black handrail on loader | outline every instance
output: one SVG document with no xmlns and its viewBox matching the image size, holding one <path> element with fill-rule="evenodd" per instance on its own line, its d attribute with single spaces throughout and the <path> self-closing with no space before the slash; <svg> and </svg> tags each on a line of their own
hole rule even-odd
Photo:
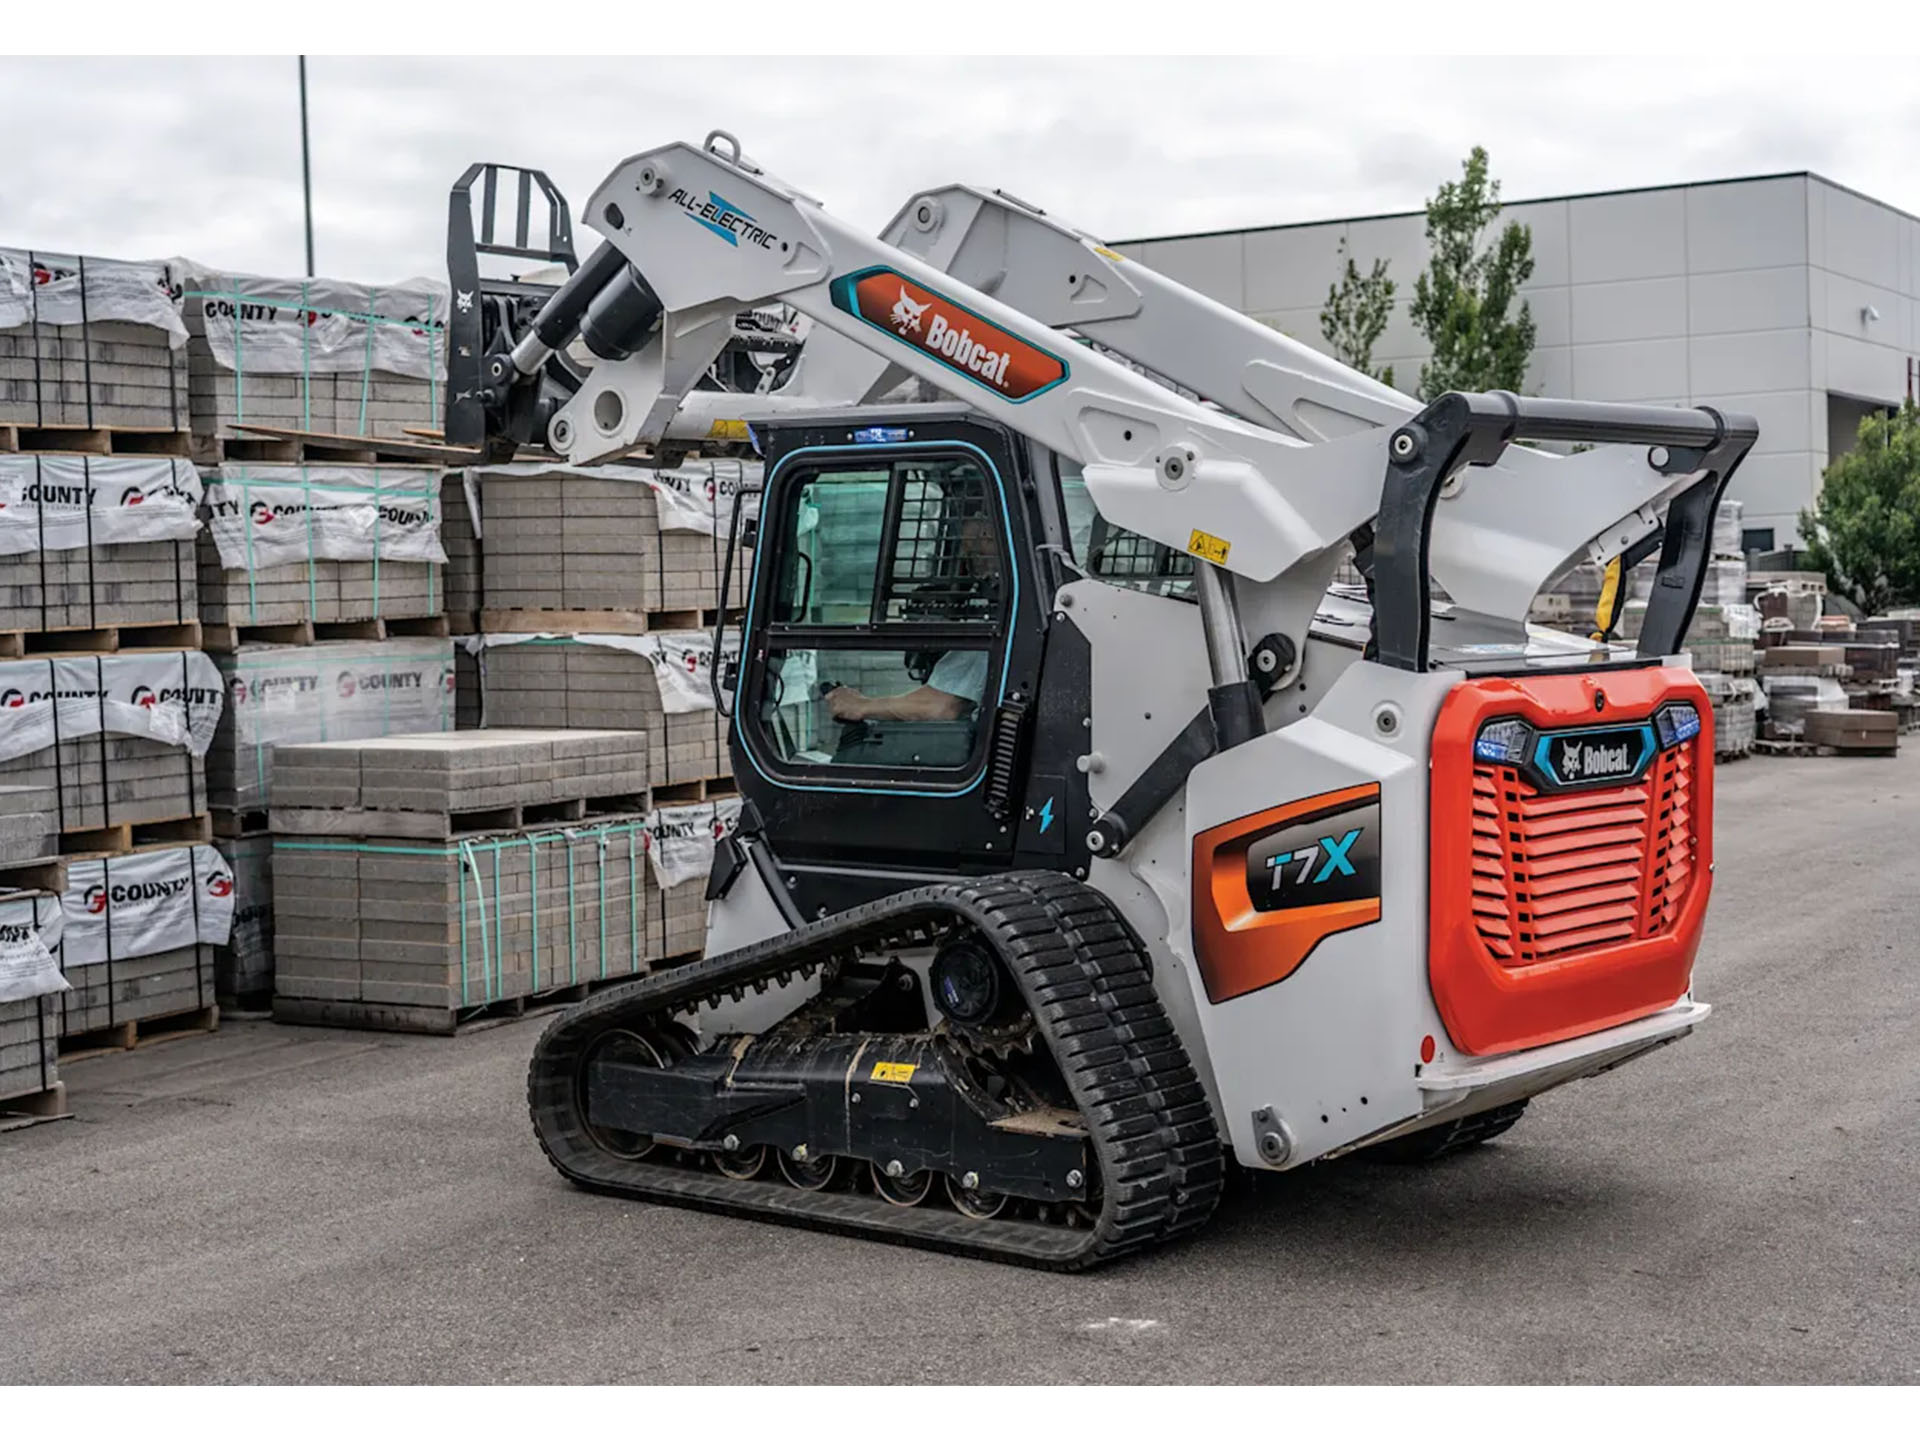
<svg viewBox="0 0 1920 1440">
<path fill-rule="evenodd" d="M 1664 475 L 1700 473 L 1700 479 L 1672 499 L 1666 515 L 1659 568 L 1637 647 L 1642 655 L 1675 654 L 1695 612 L 1709 556 L 1713 519 L 1729 479 L 1758 437 L 1754 418 L 1703 407 L 1688 409 L 1525 397 L 1498 391 L 1445 393 L 1393 432 L 1372 549 L 1377 657 L 1380 663 L 1421 673 L 1428 669 L 1431 614 L 1429 555 L 1433 516 L 1443 486 L 1464 465 L 1492 465 L 1516 439 L 1648 445 L 1648 465 Z"/>
</svg>

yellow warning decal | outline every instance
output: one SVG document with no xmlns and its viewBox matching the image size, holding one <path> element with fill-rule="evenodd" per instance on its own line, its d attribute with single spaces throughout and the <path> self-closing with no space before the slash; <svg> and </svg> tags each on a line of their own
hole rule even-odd
<svg viewBox="0 0 1920 1440">
<path fill-rule="evenodd" d="M 1226 563 L 1231 542 L 1195 528 L 1192 533 L 1187 548 L 1189 552 L 1216 565 Z"/>
<path fill-rule="evenodd" d="M 1122 254 L 1103 245 L 1095 244 L 1091 248 L 1095 254 L 1115 262 L 1124 262 L 1127 258 Z"/>
<path fill-rule="evenodd" d="M 917 1065 L 908 1063 L 888 1062 L 878 1062 L 874 1065 L 870 1078 L 876 1081 L 905 1083 L 911 1080 L 917 1069 Z"/>
<path fill-rule="evenodd" d="M 747 423 L 742 420 L 717 419 L 712 422 L 707 438 L 718 440 L 747 441 L 750 437 Z"/>
</svg>

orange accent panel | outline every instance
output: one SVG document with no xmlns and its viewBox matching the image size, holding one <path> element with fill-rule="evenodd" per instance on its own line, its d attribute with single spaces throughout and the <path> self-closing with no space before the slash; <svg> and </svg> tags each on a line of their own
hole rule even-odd
<svg viewBox="0 0 1920 1440">
<path fill-rule="evenodd" d="M 1334 902 L 1322 905 L 1264 912 L 1255 909 L 1246 884 L 1246 853 L 1265 831 L 1344 805 L 1379 800 L 1380 786 L 1370 783 L 1288 802 L 1202 831 L 1193 839 L 1192 866 L 1195 886 L 1194 933 L 1198 963 L 1209 1000 L 1216 1005 L 1287 979 L 1325 937 L 1379 921 L 1381 914 L 1380 898 Z"/>
<path fill-rule="evenodd" d="M 1436 1005 L 1457 1048 L 1475 1055 L 1508 1053 L 1596 1032 L 1666 1009 L 1687 992 L 1712 882 L 1712 704 L 1690 670 L 1661 667 L 1640 670 L 1480 679 L 1464 682 L 1449 694 L 1436 720 L 1432 748 L 1429 974 Z M 1473 739 L 1489 720 L 1516 716 L 1543 730 L 1646 721 L 1661 704 L 1677 700 L 1694 703 L 1703 727 L 1695 739 L 1656 755 L 1642 779 L 1622 786 L 1570 791 L 1539 791 L 1516 767 L 1475 761 Z M 1605 709 L 1594 710 L 1595 692 L 1605 692 Z"/>
</svg>

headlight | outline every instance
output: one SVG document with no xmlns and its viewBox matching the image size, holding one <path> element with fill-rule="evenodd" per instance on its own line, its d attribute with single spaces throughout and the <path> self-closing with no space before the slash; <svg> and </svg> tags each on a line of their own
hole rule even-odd
<svg viewBox="0 0 1920 1440">
<path fill-rule="evenodd" d="M 1701 720 L 1696 707 L 1690 703 L 1674 703 L 1662 707 L 1655 715 L 1655 723 L 1662 748 L 1672 747 L 1696 736 L 1701 732 Z"/>
<path fill-rule="evenodd" d="M 1527 760 L 1533 741 L 1533 732 L 1525 722 L 1515 719 L 1493 721 L 1483 727 L 1475 740 L 1474 751 L 1476 760 L 1497 764 L 1522 764 Z"/>
</svg>

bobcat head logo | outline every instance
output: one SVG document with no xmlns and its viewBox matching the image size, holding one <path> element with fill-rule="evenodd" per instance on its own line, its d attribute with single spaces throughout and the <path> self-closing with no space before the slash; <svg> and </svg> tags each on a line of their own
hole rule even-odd
<svg viewBox="0 0 1920 1440">
<path fill-rule="evenodd" d="M 1568 742 L 1563 746 L 1561 760 L 1567 778 L 1578 778 L 1582 774 L 1583 764 L 1583 747 L 1582 743 Z"/>
<path fill-rule="evenodd" d="M 890 316 L 891 323 L 904 334 L 910 332 L 916 334 L 920 332 L 920 320 L 932 301 L 917 304 L 911 300 L 902 287 Z"/>
</svg>

